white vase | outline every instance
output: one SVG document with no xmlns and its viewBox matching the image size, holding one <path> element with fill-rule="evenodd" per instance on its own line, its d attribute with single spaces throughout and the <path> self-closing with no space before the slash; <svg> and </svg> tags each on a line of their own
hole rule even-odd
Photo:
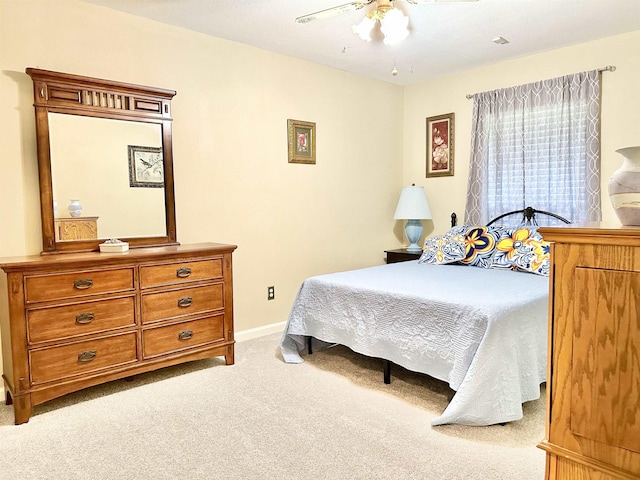
<svg viewBox="0 0 640 480">
<path fill-rule="evenodd" d="M 619 149 L 615 151 L 624 157 L 623 163 L 612 175 L 609 181 L 608 188 L 611 201 L 614 209 L 620 221 L 623 225 L 632 226 L 640 225 L 640 146 L 633 146 Z"/>
<path fill-rule="evenodd" d="M 82 210 L 82 205 L 81 205 L 79 200 L 75 200 L 71 199 L 69 204 L 68 207 L 68 211 L 71 217 L 77 217 L 81 216 Z"/>
<path fill-rule="evenodd" d="M 53 212 L 54 218 L 57 218 L 58 214 L 58 205 L 56 200 L 53 200 Z"/>
</svg>

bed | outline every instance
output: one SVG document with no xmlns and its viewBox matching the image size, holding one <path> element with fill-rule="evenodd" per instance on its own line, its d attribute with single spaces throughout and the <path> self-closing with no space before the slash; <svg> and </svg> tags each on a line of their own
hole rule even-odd
<svg viewBox="0 0 640 480">
<path fill-rule="evenodd" d="M 332 344 L 342 344 L 361 354 L 376 357 L 447 382 L 455 394 L 441 415 L 432 421 L 433 425 L 456 423 L 477 426 L 515 421 L 523 417 L 522 403 L 540 398 L 540 385 L 546 380 L 549 247 L 533 227 L 474 226 L 462 225 L 426 241 L 423 257 L 417 260 L 314 276 L 303 281 L 292 307 L 281 341 L 281 351 L 285 363 L 300 363 L 313 344 L 314 350 Z"/>
</svg>

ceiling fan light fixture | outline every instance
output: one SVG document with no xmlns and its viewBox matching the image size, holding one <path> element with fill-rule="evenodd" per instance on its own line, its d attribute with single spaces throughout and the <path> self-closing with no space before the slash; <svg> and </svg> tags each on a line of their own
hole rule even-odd
<svg viewBox="0 0 640 480">
<path fill-rule="evenodd" d="M 383 42 L 387 45 L 393 45 L 399 43 L 405 39 L 409 35 L 408 24 L 409 18 L 403 15 L 401 11 L 396 8 L 393 8 L 388 11 L 385 14 L 380 20 L 381 24 L 381 30 L 385 37 Z"/>
<path fill-rule="evenodd" d="M 357 34 L 362 40 L 369 42 L 371 41 L 371 33 L 376 23 L 375 19 L 371 18 L 367 14 L 358 25 L 352 25 L 352 29 L 353 33 Z"/>
</svg>

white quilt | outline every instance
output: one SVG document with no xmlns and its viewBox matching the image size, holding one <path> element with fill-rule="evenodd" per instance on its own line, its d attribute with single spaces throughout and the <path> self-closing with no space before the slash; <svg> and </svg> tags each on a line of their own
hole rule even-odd
<svg viewBox="0 0 640 480">
<path fill-rule="evenodd" d="M 342 344 L 359 353 L 389 360 L 410 370 L 427 374 L 447 382 L 456 393 L 442 415 L 433 421 L 433 425 L 452 423 L 482 426 L 522 419 L 522 403 L 539 398 L 540 384 L 546 380 L 548 293 L 548 278 L 528 273 L 480 268 L 463 265 L 428 265 L 410 261 L 317 276 L 304 280 L 293 305 L 281 342 L 282 356 L 287 363 L 301 363 L 300 353 L 306 351 L 305 336 L 311 336 L 325 342 Z"/>
</svg>

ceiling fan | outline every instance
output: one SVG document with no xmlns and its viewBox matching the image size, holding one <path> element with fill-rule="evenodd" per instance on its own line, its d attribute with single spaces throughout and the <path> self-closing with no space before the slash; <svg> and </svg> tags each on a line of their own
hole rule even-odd
<svg viewBox="0 0 640 480">
<path fill-rule="evenodd" d="M 407 28 L 408 22 L 408 18 L 403 15 L 401 11 L 393 7 L 393 0 L 363 0 L 341 5 L 302 16 L 295 19 L 296 23 L 305 24 L 316 20 L 320 20 L 351 11 L 359 10 L 368 5 L 375 2 L 377 6 L 372 12 L 368 13 L 358 25 L 352 25 L 352 31 L 366 41 L 371 41 L 370 33 L 378 20 L 381 25 L 381 29 L 385 37 L 384 44 L 393 44 L 398 43 L 403 40 L 407 36 L 409 32 Z M 416 5 L 434 3 L 474 2 L 479 0 L 406 0 L 408 3 Z"/>
</svg>

